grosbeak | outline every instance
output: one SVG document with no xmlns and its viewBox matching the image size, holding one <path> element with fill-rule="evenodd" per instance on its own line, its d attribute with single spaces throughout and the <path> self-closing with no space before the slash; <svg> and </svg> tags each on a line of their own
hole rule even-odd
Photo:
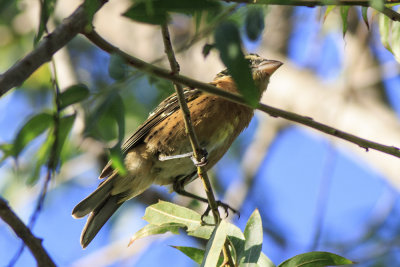
<svg viewBox="0 0 400 267">
<path fill-rule="evenodd" d="M 81 244 L 84 249 L 92 240 L 105 223 L 124 202 L 140 194 L 153 184 L 164 185 L 172 184 L 175 191 L 202 200 L 204 200 L 183 190 L 184 186 L 196 178 L 197 169 L 190 159 L 181 155 L 187 155 L 192 149 L 186 133 L 182 113 L 175 93 L 159 104 L 146 120 L 121 146 L 128 175 L 122 176 L 113 169 L 110 162 L 103 169 L 99 178 L 103 180 L 95 191 L 79 203 L 73 210 L 72 215 L 76 218 L 80 218 L 90 214 L 81 236 Z M 191 119 L 200 144 L 208 154 L 205 168 L 207 170 L 214 166 L 225 153 L 239 134 L 249 125 L 254 113 L 253 109 L 201 91 L 197 89 L 187 88 L 184 93 L 191 115 Z M 268 86 L 270 76 L 283 64 L 278 61 L 264 59 L 255 54 L 248 54 L 246 58 L 251 68 L 253 78 L 261 96 Z M 211 84 L 223 90 L 233 93 L 239 93 L 231 76 L 224 70 L 217 75 Z"/>
</svg>

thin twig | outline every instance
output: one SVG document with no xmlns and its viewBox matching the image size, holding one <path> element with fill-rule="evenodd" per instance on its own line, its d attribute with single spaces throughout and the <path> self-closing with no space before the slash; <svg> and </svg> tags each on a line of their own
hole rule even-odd
<svg viewBox="0 0 400 267">
<path fill-rule="evenodd" d="M 185 85 L 191 88 L 196 88 L 209 93 L 243 105 L 248 106 L 243 98 L 239 95 L 223 91 L 210 84 L 201 82 L 182 75 L 173 75 L 170 70 L 167 70 L 147 63 L 135 57 L 129 55 L 109 43 L 96 33 L 94 30 L 88 33 L 84 33 L 86 37 L 101 49 L 109 53 L 115 53 L 121 56 L 129 64 L 136 68 L 149 74 L 153 75 Z M 381 144 L 376 142 L 361 138 L 316 121 L 309 117 L 300 115 L 263 104 L 259 104 L 258 109 L 274 117 L 280 117 L 301 124 L 319 131 L 353 143 L 367 150 L 372 149 L 400 158 L 400 149 L 396 147 Z"/>
<path fill-rule="evenodd" d="M 22 59 L 18 61 L 4 73 L 0 75 L 0 97 L 2 96 L 14 87 L 21 85 L 29 76 L 43 64 L 51 60 L 52 56 L 69 42 L 88 25 L 88 10 L 90 7 L 90 12 L 99 10 L 101 6 L 105 4 L 108 0 L 87 0 L 82 4 L 51 33 L 44 38 L 37 46 L 37 47 Z"/>
<path fill-rule="evenodd" d="M 37 262 L 38 266 L 56 266 L 55 264 L 42 245 L 42 240 L 34 236 L 30 230 L 22 221 L 11 209 L 8 205 L 7 201 L 0 197 L 0 216 L 3 220 L 6 223 L 12 228 L 15 233 L 27 246 L 30 250 Z"/>
<path fill-rule="evenodd" d="M 183 117 L 185 125 L 185 130 L 188 135 L 192 148 L 195 159 L 199 162 L 202 160 L 203 155 L 198 151 L 203 151 L 198 140 L 195 130 L 191 121 L 190 111 L 187 105 L 184 94 L 182 86 L 178 83 L 173 83 L 177 94 L 180 107 Z M 204 166 L 197 166 L 197 172 L 199 177 L 202 181 L 207 197 L 216 225 L 220 224 L 221 218 L 218 209 L 218 207 L 213 191 L 207 172 Z M 171 42 L 167 24 L 163 24 L 161 27 L 163 40 L 165 49 L 170 65 L 173 75 L 178 75 L 180 70 L 179 69 L 179 65 L 175 57 L 174 51 Z M 225 243 L 223 250 L 224 257 L 229 266 L 234 266 L 228 243 Z"/>
</svg>

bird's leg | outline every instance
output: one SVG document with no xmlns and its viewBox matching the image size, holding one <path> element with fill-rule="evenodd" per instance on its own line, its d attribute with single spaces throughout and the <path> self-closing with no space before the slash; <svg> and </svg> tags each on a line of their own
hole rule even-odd
<svg viewBox="0 0 400 267">
<path fill-rule="evenodd" d="M 201 219 L 204 223 L 203 217 L 208 215 L 211 209 L 211 208 L 207 199 L 189 192 L 184 189 L 184 186 L 182 182 L 184 180 L 178 180 L 174 182 L 173 186 L 173 190 L 178 194 L 203 202 L 208 204 L 206 211 L 202 214 Z M 227 204 L 221 201 L 216 201 L 216 203 L 218 207 L 222 207 L 225 211 L 226 215 L 227 218 L 229 214 L 229 210 L 230 210 L 234 213 L 239 215 L 237 216 L 240 217 L 240 213 L 238 211 Z"/>
<path fill-rule="evenodd" d="M 160 161 L 164 161 L 174 159 L 185 158 L 190 157 L 190 158 L 193 162 L 195 166 L 200 167 L 206 166 L 208 162 L 207 159 L 208 151 L 207 153 L 206 149 L 201 149 L 200 154 L 202 157 L 200 161 L 197 161 L 195 157 L 193 152 L 183 153 L 185 154 L 173 155 L 167 155 L 161 154 L 159 155 L 159 159 Z"/>
</svg>

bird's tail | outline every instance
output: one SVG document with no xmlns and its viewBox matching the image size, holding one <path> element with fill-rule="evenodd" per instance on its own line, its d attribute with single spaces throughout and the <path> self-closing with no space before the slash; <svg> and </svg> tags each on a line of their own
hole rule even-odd
<svg viewBox="0 0 400 267">
<path fill-rule="evenodd" d="M 87 246 L 93 239 L 97 234 L 102 227 L 115 211 L 120 207 L 123 202 L 119 201 L 120 197 L 117 195 L 112 196 L 111 194 L 112 184 L 110 180 L 107 180 L 102 184 L 91 194 L 83 200 L 73 209 L 72 216 L 75 218 L 81 218 L 85 216 L 90 213 L 90 215 L 82 232 L 81 237 L 81 244 L 83 248 L 87 247 Z"/>
</svg>

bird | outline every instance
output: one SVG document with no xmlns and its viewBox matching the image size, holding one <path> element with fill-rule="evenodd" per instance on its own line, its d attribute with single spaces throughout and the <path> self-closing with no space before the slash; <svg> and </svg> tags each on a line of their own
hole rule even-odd
<svg viewBox="0 0 400 267">
<path fill-rule="evenodd" d="M 193 163 L 190 158 L 192 149 L 186 133 L 182 112 L 180 109 L 176 93 L 163 100 L 149 115 L 147 119 L 137 129 L 122 145 L 121 149 L 124 156 L 124 163 L 128 173 L 122 177 L 109 161 L 100 174 L 99 178 L 103 180 L 95 191 L 76 205 L 72 212 L 74 218 L 89 216 L 82 232 L 80 242 L 85 249 L 107 221 L 124 202 L 137 196 L 154 184 L 161 185 L 171 185 L 177 193 L 205 201 L 205 199 L 184 190 L 184 186 L 197 178 L 197 165 L 204 165 L 205 170 L 211 169 L 223 156 L 237 137 L 249 124 L 254 114 L 254 110 L 247 106 L 232 102 L 221 97 L 207 93 L 195 88 L 184 88 L 184 94 L 190 113 L 192 123 L 205 157 L 202 161 Z M 247 54 L 245 58 L 251 70 L 253 79 L 259 92 L 259 99 L 267 88 L 271 76 L 283 63 L 276 60 L 267 60 L 256 54 Z M 237 94 L 240 94 L 229 72 L 227 68 L 216 75 L 211 84 L 222 90 Z"/>
</svg>

